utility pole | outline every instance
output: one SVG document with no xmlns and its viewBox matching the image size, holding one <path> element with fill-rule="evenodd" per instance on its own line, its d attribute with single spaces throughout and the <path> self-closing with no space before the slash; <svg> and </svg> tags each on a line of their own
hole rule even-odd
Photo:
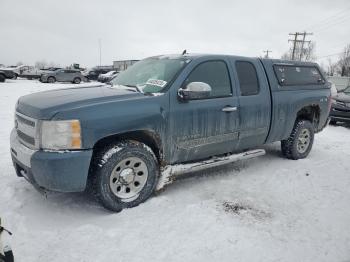
<svg viewBox="0 0 350 262">
<path fill-rule="evenodd" d="M 299 34 L 297 31 L 296 33 L 292 34 L 294 33 L 290 33 L 288 34 L 293 36 L 294 34 L 294 40 L 288 40 L 288 42 L 293 42 L 292 57 L 291 59 L 294 60 L 295 56 L 296 42 Z"/>
<path fill-rule="evenodd" d="M 265 50 L 262 52 L 266 53 L 265 58 L 269 58 L 269 53 L 273 51 L 269 50 Z"/>
<path fill-rule="evenodd" d="M 300 62 L 301 61 L 303 52 L 304 46 L 305 43 L 309 43 L 312 41 L 305 41 L 306 35 L 311 35 L 314 33 L 308 33 L 304 31 L 305 32 L 301 32 L 289 33 L 289 35 L 294 36 L 294 39 L 289 39 L 288 42 L 293 42 L 292 55 L 292 60 L 295 60 L 296 56 L 297 43 L 298 44 L 301 46 L 299 57 Z M 299 36 L 303 36 L 303 38 L 302 40 L 298 39 Z"/>
<path fill-rule="evenodd" d="M 102 51 L 101 40 L 99 37 L 98 41 L 99 45 L 99 64 L 101 67 L 101 57 Z"/>
<path fill-rule="evenodd" d="M 313 33 L 306 33 L 304 30 L 303 35 L 303 39 L 301 44 L 300 57 L 299 59 L 301 62 L 304 48 L 304 44 L 305 42 L 309 43 L 312 41 L 305 41 L 306 35 L 313 35 Z"/>
</svg>

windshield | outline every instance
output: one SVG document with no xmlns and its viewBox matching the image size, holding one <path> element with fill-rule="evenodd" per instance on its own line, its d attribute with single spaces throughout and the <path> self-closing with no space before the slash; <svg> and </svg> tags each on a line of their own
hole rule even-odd
<svg viewBox="0 0 350 262">
<path fill-rule="evenodd" d="M 187 58 L 174 58 L 162 56 L 160 57 L 154 57 L 145 59 L 140 61 L 136 63 L 125 71 L 119 73 L 117 77 L 112 80 L 111 82 L 114 88 L 118 88 L 120 86 L 134 87 L 141 91 L 145 93 L 155 93 L 162 92 L 166 86 L 175 76 L 190 60 Z"/>
</svg>

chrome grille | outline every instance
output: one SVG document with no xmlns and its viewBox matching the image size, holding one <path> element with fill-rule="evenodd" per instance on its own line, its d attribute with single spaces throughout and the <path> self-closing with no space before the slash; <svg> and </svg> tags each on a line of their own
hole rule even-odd
<svg viewBox="0 0 350 262">
<path fill-rule="evenodd" d="M 15 126 L 18 138 L 21 143 L 28 147 L 32 149 L 38 149 L 39 147 L 39 141 L 38 136 L 39 132 L 38 127 L 38 120 L 29 117 L 22 114 L 18 112 L 16 112 L 15 119 Z"/>
<path fill-rule="evenodd" d="M 23 117 L 18 114 L 17 115 L 17 120 L 25 124 L 30 126 L 35 127 L 35 121 L 32 121 Z"/>
</svg>

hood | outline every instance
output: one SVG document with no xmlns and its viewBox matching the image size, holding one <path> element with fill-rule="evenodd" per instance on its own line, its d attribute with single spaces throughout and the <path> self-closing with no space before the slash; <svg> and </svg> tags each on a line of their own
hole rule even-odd
<svg viewBox="0 0 350 262">
<path fill-rule="evenodd" d="M 338 93 L 333 99 L 337 101 L 346 103 L 350 103 L 350 95 L 345 94 L 347 93 L 342 92 L 338 92 Z"/>
<path fill-rule="evenodd" d="M 89 106 L 96 104 L 119 101 L 144 98 L 145 95 L 134 91 L 122 89 L 111 88 L 105 85 L 93 86 L 52 90 L 27 95 L 19 98 L 16 108 L 17 111 L 23 114 L 36 119 L 51 119 L 54 115 L 63 110 L 73 110 L 80 107 Z"/>
</svg>

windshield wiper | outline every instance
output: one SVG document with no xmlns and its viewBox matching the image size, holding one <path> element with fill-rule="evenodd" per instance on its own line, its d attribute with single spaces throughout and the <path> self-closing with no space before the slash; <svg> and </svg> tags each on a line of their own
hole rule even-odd
<svg viewBox="0 0 350 262">
<path fill-rule="evenodd" d="M 143 93 L 141 89 L 135 85 L 123 85 L 125 86 L 133 88 L 140 93 Z"/>
</svg>

